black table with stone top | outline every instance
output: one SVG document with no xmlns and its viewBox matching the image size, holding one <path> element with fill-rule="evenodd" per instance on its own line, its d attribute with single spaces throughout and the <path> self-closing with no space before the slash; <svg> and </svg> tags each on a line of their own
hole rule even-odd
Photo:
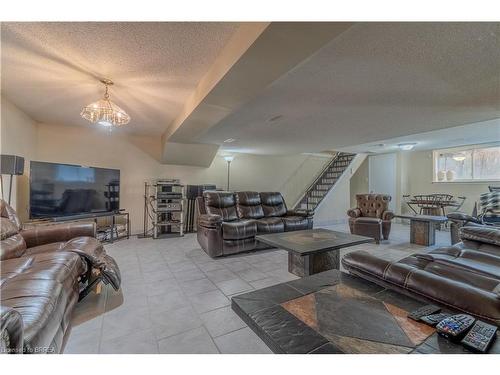
<svg viewBox="0 0 500 375">
<path fill-rule="evenodd" d="M 232 308 L 269 347 L 274 353 L 349 354 L 392 354 L 464 354 L 472 353 L 459 344 L 454 343 L 438 335 L 433 327 L 407 318 L 407 314 L 427 304 L 427 303 L 385 288 L 355 276 L 336 270 L 332 270 L 232 297 Z M 500 341 L 497 333 L 497 338 L 488 353 L 500 354 Z M 459 313 L 443 308 L 443 312 Z"/>
<path fill-rule="evenodd" d="M 307 276 L 328 270 L 340 268 L 340 250 L 344 248 L 366 243 L 374 242 L 373 238 L 325 229 L 310 229 L 306 230 L 259 235 L 255 237 L 257 240 L 271 246 L 289 251 L 288 252 L 288 268 L 289 272 L 301 277 Z"/>
</svg>

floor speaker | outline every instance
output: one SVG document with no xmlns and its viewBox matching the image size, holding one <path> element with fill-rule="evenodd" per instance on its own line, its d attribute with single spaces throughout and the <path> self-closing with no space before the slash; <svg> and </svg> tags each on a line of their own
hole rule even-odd
<svg viewBox="0 0 500 375">
<path fill-rule="evenodd" d="M 19 156 L 11 155 L 3 155 L 3 153 L 0 157 L 0 173 L 3 175 L 23 175 L 24 171 L 24 158 Z"/>
</svg>

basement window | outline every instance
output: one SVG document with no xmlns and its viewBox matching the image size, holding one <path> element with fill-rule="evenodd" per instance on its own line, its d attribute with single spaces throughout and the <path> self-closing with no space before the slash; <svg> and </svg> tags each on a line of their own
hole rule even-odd
<svg viewBox="0 0 500 375">
<path fill-rule="evenodd" d="M 492 145 L 486 146 L 482 145 L 480 146 L 473 146 L 454 148 L 435 150 L 433 152 L 434 182 L 475 182 L 500 181 L 500 145 Z"/>
</svg>

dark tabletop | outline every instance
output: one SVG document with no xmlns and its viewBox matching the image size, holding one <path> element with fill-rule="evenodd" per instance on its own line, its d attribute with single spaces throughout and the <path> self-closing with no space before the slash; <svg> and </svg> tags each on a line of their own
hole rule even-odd
<svg viewBox="0 0 500 375">
<path fill-rule="evenodd" d="M 407 318 L 407 314 L 427 304 L 423 302 L 338 270 L 331 270 L 307 277 L 242 294 L 232 298 L 232 308 L 267 345 L 276 353 L 431 353 L 465 354 L 472 353 L 459 344 L 454 343 L 438 335 L 434 328 Z M 500 339 L 496 339 L 488 353 L 500 354 Z M 443 312 L 454 314 L 458 312 L 443 307 Z"/>
<path fill-rule="evenodd" d="M 395 217 L 406 219 L 423 221 L 440 222 L 444 222 L 449 220 L 446 216 L 442 216 L 422 215 L 415 215 L 409 214 L 407 215 L 395 215 Z"/>
<path fill-rule="evenodd" d="M 369 243 L 374 241 L 372 238 L 324 229 L 312 229 L 306 230 L 276 233 L 256 236 L 257 240 L 272 246 L 294 252 L 303 255 L 341 249 L 347 247 L 365 243 Z"/>
</svg>

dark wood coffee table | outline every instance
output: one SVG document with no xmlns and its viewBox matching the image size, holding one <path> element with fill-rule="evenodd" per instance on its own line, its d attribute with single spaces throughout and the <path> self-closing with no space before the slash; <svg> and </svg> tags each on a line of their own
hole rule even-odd
<svg viewBox="0 0 500 375">
<path fill-rule="evenodd" d="M 446 223 L 449 219 L 445 216 L 419 215 L 396 215 L 395 217 L 406 219 L 410 220 L 410 243 L 426 246 L 431 246 L 435 244 L 435 236 L 436 224 Z"/>
<path fill-rule="evenodd" d="M 312 229 L 307 230 L 277 233 L 256 236 L 257 240 L 274 247 L 284 249 L 288 251 L 288 271 L 296 275 L 302 277 L 333 269 L 340 269 L 340 249 L 365 243 L 374 242 L 373 238 L 356 235 L 324 229 Z"/>
<path fill-rule="evenodd" d="M 232 297 L 232 308 L 269 347 L 274 353 L 310 353 L 314 354 L 327 353 L 369 354 L 376 353 L 419 354 L 434 353 L 464 354 L 471 353 L 462 346 L 454 343 L 438 335 L 434 328 L 407 318 L 408 313 L 427 304 L 423 302 L 338 270 L 332 270 Z M 498 336 L 488 353 L 500 354 L 500 341 Z M 448 309 L 443 307 L 443 312 L 459 313 Z"/>
</svg>

